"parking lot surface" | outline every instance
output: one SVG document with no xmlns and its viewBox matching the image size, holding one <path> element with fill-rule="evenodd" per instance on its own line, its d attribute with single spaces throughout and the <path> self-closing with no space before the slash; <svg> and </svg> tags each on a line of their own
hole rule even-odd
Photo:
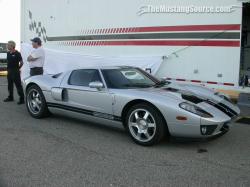
<svg viewBox="0 0 250 187">
<path fill-rule="evenodd" d="M 242 124 L 234 124 L 234 126 L 228 133 L 221 137 L 207 141 L 187 140 L 171 138 L 170 141 L 165 141 L 158 145 L 151 147 L 144 147 L 134 144 L 121 126 L 109 126 L 82 121 L 60 116 L 53 116 L 40 120 L 31 118 L 26 110 L 25 105 L 19 106 L 16 104 L 18 97 L 14 103 L 3 103 L 2 101 L 7 95 L 6 77 L 0 77 L 0 186 L 13 186 L 18 187 L 41 186 L 53 186 L 57 187 L 70 186 L 130 186 L 128 187 L 157 186 L 230 186 L 234 187 L 239 186 L 250 186 L 250 125 Z"/>
</svg>

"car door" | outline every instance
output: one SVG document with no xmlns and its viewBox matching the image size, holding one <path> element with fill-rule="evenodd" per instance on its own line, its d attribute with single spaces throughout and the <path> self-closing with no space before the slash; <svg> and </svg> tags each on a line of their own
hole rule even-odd
<svg viewBox="0 0 250 187">
<path fill-rule="evenodd" d="M 81 112 L 87 114 L 109 119 L 113 117 L 112 102 L 112 95 L 108 92 L 107 88 L 104 87 L 100 89 L 94 88 L 90 88 L 89 85 L 92 82 L 99 82 L 103 83 L 100 73 L 98 69 L 82 69 L 78 70 L 74 70 L 71 74 L 68 79 L 63 82 L 61 86 L 63 87 L 64 93 L 64 100 L 68 106 L 72 107 L 72 110 L 76 110 L 77 112 Z"/>
</svg>

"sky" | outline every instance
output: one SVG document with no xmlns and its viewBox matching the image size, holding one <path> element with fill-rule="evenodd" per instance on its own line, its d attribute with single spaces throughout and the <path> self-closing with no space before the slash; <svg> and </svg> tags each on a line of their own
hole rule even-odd
<svg viewBox="0 0 250 187">
<path fill-rule="evenodd" d="M 20 47 L 20 2 L 22 0 L 0 0 L 0 43 L 2 42 L 6 42 L 10 40 L 14 40 L 17 44 L 17 49 L 21 48 Z"/>
</svg>

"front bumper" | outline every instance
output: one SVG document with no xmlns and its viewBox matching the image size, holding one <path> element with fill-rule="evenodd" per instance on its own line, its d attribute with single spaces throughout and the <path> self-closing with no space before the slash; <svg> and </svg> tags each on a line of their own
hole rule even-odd
<svg viewBox="0 0 250 187">
<path fill-rule="evenodd" d="M 169 131 L 172 136 L 178 137 L 197 138 L 207 138 L 216 136 L 222 134 L 226 133 L 231 128 L 233 124 L 238 118 L 238 116 L 235 118 L 219 122 L 213 121 L 206 122 L 206 124 L 187 124 L 183 123 L 183 124 L 178 123 L 174 124 L 168 124 Z M 206 133 L 202 133 L 202 127 L 207 127 L 207 129 L 208 129 Z"/>
</svg>

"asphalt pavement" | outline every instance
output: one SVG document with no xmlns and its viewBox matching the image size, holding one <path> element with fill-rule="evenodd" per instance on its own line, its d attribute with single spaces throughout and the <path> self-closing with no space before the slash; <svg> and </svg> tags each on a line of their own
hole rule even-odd
<svg viewBox="0 0 250 187">
<path fill-rule="evenodd" d="M 230 186 L 234 187 L 243 186 L 250 187 L 250 125 L 242 124 L 234 124 L 234 126 L 228 133 L 221 137 L 212 140 L 204 141 L 185 140 L 172 138 L 168 141 L 165 141 L 158 145 L 150 147 L 144 147 L 134 144 L 130 138 L 121 126 L 110 126 L 92 123 L 61 116 L 53 116 L 41 120 L 33 119 L 28 113 L 24 105 L 18 106 L 16 103 L 18 99 L 16 96 L 16 102 L 10 103 L 3 103 L 2 101 L 7 95 L 6 77 L 0 77 L 0 186 L 5 187 L 34 187 L 38 186 L 61 187 L 68 186 L 72 187 L 95 186 L 95 187 L 102 186 L 108 187 L 117 186 L 141 187 L 146 186 L 152 187 L 163 186 L 214 186 Z"/>
</svg>

